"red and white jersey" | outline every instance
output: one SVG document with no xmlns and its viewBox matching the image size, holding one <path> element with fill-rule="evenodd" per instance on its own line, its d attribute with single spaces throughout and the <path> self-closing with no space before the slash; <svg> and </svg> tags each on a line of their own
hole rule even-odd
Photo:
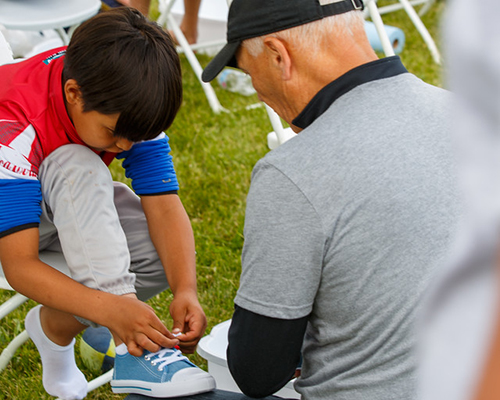
<svg viewBox="0 0 500 400">
<path fill-rule="evenodd" d="M 0 66 L 0 167 L 0 179 L 36 179 L 39 167 L 44 158 L 57 148 L 63 145 L 72 143 L 84 144 L 78 136 L 66 111 L 63 96 L 62 79 L 63 61 L 65 53 L 65 48 L 51 50 L 21 62 Z M 114 153 L 102 154 L 105 161 L 108 165 L 114 157 Z"/>
<path fill-rule="evenodd" d="M 0 237 L 29 227 L 38 226 L 41 209 L 41 190 L 38 178 L 39 167 L 45 158 L 57 148 L 67 144 L 85 144 L 79 137 L 66 111 L 63 92 L 62 75 L 64 65 L 65 47 L 45 52 L 23 61 L 0 66 Z M 162 133 L 157 140 L 137 143 L 127 152 L 121 153 L 120 158 L 124 158 L 127 172 L 133 179 L 132 185 L 138 194 L 155 194 L 177 192 L 178 185 L 166 135 Z M 107 165 L 115 158 L 116 153 L 103 152 L 97 153 Z"/>
</svg>

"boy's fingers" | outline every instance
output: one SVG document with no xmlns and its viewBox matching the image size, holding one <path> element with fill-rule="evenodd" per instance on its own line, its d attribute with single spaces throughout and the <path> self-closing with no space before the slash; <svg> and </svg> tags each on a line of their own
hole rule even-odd
<svg viewBox="0 0 500 400">
<path fill-rule="evenodd" d="M 189 325 L 189 329 L 187 330 L 186 331 L 186 335 L 185 339 L 186 341 L 193 340 L 200 340 L 203 335 L 204 335 L 206 327 L 205 325 L 196 321 L 192 321 Z"/>
<path fill-rule="evenodd" d="M 187 332 L 182 334 L 179 338 L 182 342 L 186 342 L 195 341 L 199 339 L 199 336 L 197 332 L 193 331 L 189 331 Z"/>
<path fill-rule="evenodd" d="M 144 349 L 152 353 L 159 351 L 161 348 L 161 346 L 151 341 L 146 345 L 145 344 Z"/>
<path fill-rule="evenodd" d="M 142 355 L 143 351 L 135 342 L 130 342 L 132 343 L 127 344 L 127 349 L 130 354 L 134 356 L 139 357 Z"/>
<path fill-rule="evenodd" d="M 198 332 L 194 331 L 190 331 L 188 332 L 183 334 L 179 336 L 180 341 L 179 345 L 182 351 L 189 354 L 194 353 L 195 350 L 198 343 L 200 339 L 200 336 Z"/>
<path fill-rule="evenodd" d="M 180 333 L 184 331 L 185 329 L 185 325 L 183 320 L 174 319 L 173 325 L 172 328 L 172 333 Z"/>
<path fill-rule="evenodd" d="M 183 353 L 192 354 L 193 354 L 196 348 L 197 344 L 197 342 L 191 342 L 185 343 L 187 342 L 181 342 L 179 345 L 179 346 Z"/>
<path fill-rule="evenodd" d="M 170 348 L 176 345 L 178 341 L 176 340 L 171 340 L 167 338 L 161 334 L 157 332 L 153 331 L 153 332 L 146 335 L 140 340 L 138 344 L 138 348 L 142 349 L 141 348 L 153 353 L 159 351 L 162 347 L 166 347 Z"/>
<path fill-rule="evenodd" d="M 169 334 L 169 332 L 167 328 L 155 314 L 154 319 L 151 323 L 151 327 L 160 333 L 165 336 Z"/>
<path fill-rule="evenodd" d="M 179 340 L 175 337 L 171 338 L 165 335 L 173 336 L 168 332 L 168 329 L 166 335 L 162 333 L 155 330 L 153 330 L 148 336 L 151 341 L 157 344 L 162 347 L 171 348 L 179 344 Z M 158 351 L 159 349 L 155 350 L 153 351 Z"/>
</svg>

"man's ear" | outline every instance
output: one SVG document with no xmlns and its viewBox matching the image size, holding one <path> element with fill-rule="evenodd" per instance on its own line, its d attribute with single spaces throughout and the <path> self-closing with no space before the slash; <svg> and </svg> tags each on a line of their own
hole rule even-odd
<svg viewBox="0 0 500 400">
<path fill-rule="evenodd" d="M 82 102 L 81 91 L 79 86 L 76 80 L 72 79 L 69 79 L 65 82 L 64 87 L 64 92 L 66 101 L 68 104 L 75 105 L 81 102 Z"/>
<path fill-rule="evenodd" d="M 291 79 L 292 67 L 292 58 L 288 47 L 284 41 L 278 38 L 274 37 L 265 37 L 264 42 L 265 48 L 268 53 L 271 62 L 273 66 L 280 69 L 282 79 L 287 80 Z"/>
</svg>

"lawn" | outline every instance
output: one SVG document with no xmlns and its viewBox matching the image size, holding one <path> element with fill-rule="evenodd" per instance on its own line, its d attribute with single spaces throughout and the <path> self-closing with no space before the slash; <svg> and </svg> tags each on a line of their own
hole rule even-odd
<svg viewBox="0 0 500 400">
<path fill-rule="evenodd" d="M 212 112 L 202 90 L 185 58 L 181 56 L 183 72 L 184 92 L 183 106 L 168 133 L 181 189 L 179 194 L 191 219 L 196 241 L 199 298 L 208 318 L 207 335 L 214 325 L 231 318 L 234 298 L 239 282 L 241 249 L 243 244 L 243 228 L 246 196 L 253 164 L 267 153 L 266 136 L 272 129 L 263 106 L 246 108 L 259 102 L 256 96 L 247 97 L 227 92 L 213 84 L 220 102 L 231 112 L 216 115 Z M 30 400 L 52 398 L 42 389 L 42 372 L 39 356 L 33 344 L 29 342 L 22 346 L 5 371 L 0 374 L 0 399 Z M 402 28 L 406 36 L 406 43 L 401 57 L 408 70 L 427 82 L 442 87 L 441 67 L 434 63 L 426 46 L 403 10 L 384 16 L 384 23 Z M 25 312 L 35 304 L 31 301 L 3 320 L 0 327 L 0 352 L 5 347 L 9 339 L 23 330 Z M 444 1 L 438 1 L 422 19 L 435 39 L 439 39 L 439 25 L 444 7 Z M 172 296 L 168 291 L 151 300 L 150 303 L 169 327 L 168 307 Z M 113 395 L 107 385 L 87 395 L 89 399 L 123 399 L 125 395 Z M 114 179 L 127 182 L 120 164 L 116 161 L 110 166 Z M 194 355 L 190 359 L 205 369 L 207 364 L 201 357 Z M 77 353 L 77 361 L 89 380 L 96 376 L 85 369 Z M 0 300 L 4 301 L 12 294 L 0 289 Z M 210 58 L 200 55 L 201 64 L 206 65 Z M 389 2 L 379 0 L 379 5 Z"/>
</svg>

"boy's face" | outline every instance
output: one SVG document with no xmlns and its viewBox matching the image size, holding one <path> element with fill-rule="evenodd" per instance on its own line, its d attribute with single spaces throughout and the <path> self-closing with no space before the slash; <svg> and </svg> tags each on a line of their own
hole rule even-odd
<svg viewBox="0 0 500 400">
<path fill-rule="evenodd" d="M 118 153 L 132 148 L 133 142 L 126 139 L 114 136 L 114 130 L 120 114 L 112 114 L 110 115 L 102 114 L 96 111 L 83 112 L 83 103 L 78 86 L 75 81 L 70 79 L 65 84 L 65 91 L 67 111 L 77 133 L 82 141 L 88 146 L 97 151 L 104 151 Z"/>
</svg>

